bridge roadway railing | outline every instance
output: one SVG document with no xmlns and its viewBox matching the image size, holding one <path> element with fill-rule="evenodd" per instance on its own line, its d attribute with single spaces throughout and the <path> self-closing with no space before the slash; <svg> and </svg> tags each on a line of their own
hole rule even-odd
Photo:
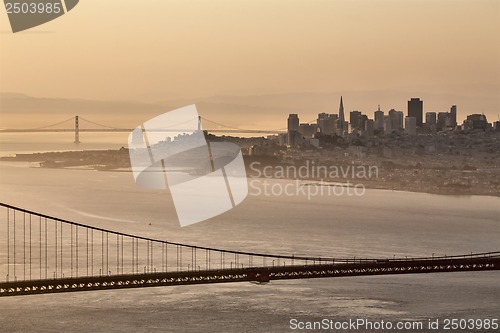
<svg viewBox="0 0 500 333">
<path fill-rule="evenodd" d="M 174 272 L 159 272 L 153 273 L 74 278 L 67 278 L 48 280 L 40 280 L 0 283 L 0 297 L 21 295 L 116 289 L 195 284 L 236 282 L 248 282 L 265 283 L 274 280 L 338 277 L 374 275 L 405 274 L 496 270 L 500 270 L 500 257 L 494 255 L 488 256 L 457 258 L 418 260 L 382 261 L 376 262 L 370 261 L 350 263 L 337 263 L 313 264 L 301 266 L 284 266 L 243 268 Z"/>
</svg>

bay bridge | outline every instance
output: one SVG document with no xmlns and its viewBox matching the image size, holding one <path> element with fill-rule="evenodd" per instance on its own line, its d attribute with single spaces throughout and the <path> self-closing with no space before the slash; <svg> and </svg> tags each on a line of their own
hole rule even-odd
<svg viewBox="0 0 500 333">
<path fill-rule="evenodd" d="M 133 128 L 122 128 L 105 125 L 83 118 L 79 116 L 75 116 L 63 121 L 40 127 L 32 128 L 12 128 L 0 129 L 0 133 L 53 133 L 74 132 L 74 143 L 80 143 L 80 133 L 107 133 L 111 132 L 118 133 L 122 132 L 129 133 L 133 131 Z M 244 129 L 222 124 L 199 116 L 199 121 L 200 125 L 203 122 L 213 127 L 204 128 L 207 132 L 212 133 L 241 134 L 275 134 L 286 133 L 285 129 L 264 130 L 256 129 Z M 182 130 L 178 128 L 169 129 L 167 128 L 163 128 L 158 130 L 169 132 L 168 131 L 178 132 Z M 70 123 L 74 123 L 73 128 L 58 128 L 58 126 Z M 91 128 L 82 128 L 82 121 L 93 126 L 98 126 Z"/>
<path fill-rule="evenodd" d="M 233 282 L 246 282 L 263 283 L 278 280 L 398 274 L 410 274 L 500 270 L 500 251 L 451 256 L 402 258 L 344 258 L 274 254 L 238 251 L 191 245 L 128 234 L 78 223 L 13 206 L 0 202 L 0 296 L 6 296 L 146 287 Z"/>
</svg>

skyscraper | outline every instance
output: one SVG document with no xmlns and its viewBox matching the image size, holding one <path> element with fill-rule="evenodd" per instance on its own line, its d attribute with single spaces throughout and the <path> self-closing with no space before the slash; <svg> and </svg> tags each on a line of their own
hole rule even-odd
<svg viewBox="0 0 500 333">
<path fill-rule="evenodd" d="M 331 135 L 335 134 L 337 130 L 338 120 L 338 115 L 334 114 L 332 114 L 320 113 L 319 115 L 318 113 L 317 126 L 318 128 L 320 133 L 324 135 Z"/>
<path fill-rule="evenodd" d="M 487 129 L 490 125 L 487 120 L 486 116 L 483 114 L 471 114 L 473 115 L 468 115 L 466 120 L 464 122 L 464 127 L 466 130 L 479 129 L 483 130 Z"/>
<path fill-rule="evenodd" d="M 426 126 L 430 128 L 436 125 L 437 118 L 436 117 L 436 112 L 426 112 Z"/>
<path fill-rule="evenodd" d="M 404 115 L 402 111 L 398 111 L 394 109 L 391 109 L 388 113 L 392 121 L 392 130 L 394 131 L 401 132 L 403 129 L 403 125 Z"/>
<path fill-rule="evenodd" d="M 364 135 L 369 137 L 373 136 L 374 132 L 374 121 L 370 119 L 368 119 L 365 123 L 365 128 Z"/>
<path fill-rule="evenodd" d="M 393 125 L 392 127 L 393 122 L 390 116 L 389 115 L 385 115 L 387 116 L 384 116 L 384 134 L 387 135 L 392 134 L 393 130 Z"/>
<path fill-rule="evenodd" d="M 456 128 L 457 124 L 457 107 L 456 105 L 452 105 L 450 109 L 450 114 L 451 126 L 452 128 Z"/>
<path fill-rule="evenodd" d="M 339 111 L 338 128 L 341 135 L 342 135 L 345 130 L 347 130 L 347 127 L 345 123 L 345 117 L 344 112 L 343 99 L 341 95 L 340 105 L 339 107 Z"/>
<path fill-rule="evenodd" d="M 298 133 L 302 135 L 303 137 L 308 139 L 313 138 L 313 137 L 317 131 L 318 127 L 317 124 L 301 123 L 299 126 Z"/>
<path fill-rule="evenodd" d="M 299 128 L 299 119 L 298 114 L 289 114 L 288 121 L 288 131 L 293 131 L 291 130 L 297 131 Z"/>
<path fill-rule="evenodd" d="M 375 111 L 374 116 L 374 130 L 379 131 L 383 131 L 384 127 L 384 112 L 380 110 L 380 104 L 377 111 Z"/>
<path fill-rule="evenodd" d="M 437 130 L 437 116 L 436 112 L 426 112 L 425 116 L 425 127 L 429 133 L 435 134 Z"/>
<path fill-rule="evenodd" d="M 437 130 L 440 131 L 444 130 L 447 127 L 451 127 L 451 125 L 450 116 L 448 112 L 439 112 L 437 116 Z"/>
<path fill-rule="evenodd" d="M 405 133 L 407 133 L 409 135 L 416 135 L 416 121 L 415 117 L 406 117 L 405 120 Z"/>
<path fill-rule="evenodd" d="M 357 111 L 351 111 L 350 114 L 350 120 L 351 128 L 354 129 L 359 129 L 364 128 L 364 126 L 364 124 L 361 124 L 361 116 L 362 116 L 361 112 Z M 363 127 L 361 127 L 362 125 L 363 125 Z"/>
<path fill-rule="evenodd" d="M 361 114 L 360 118 L 359 116 L 358 130 L 364 131 L 366 126 L 366 124 L 368 120 L 368 116 L 366 115 Z"/>
<path fill-rule="evenodd" d="M 299 118 L 297 114 L 289 114 L 288 121 L 288 144 L 291 146 L 296 146 L 297 144 L 298 138 L 299 122 Z"/>
<path fill-rule="evenodd" d="M 420 98 L 411 98 L 408 102 L 408 117 L 414 117 L 416 120 L 416 126 L 417 128 L 421 128 L 423 124 L 423 100 L 420 100 Z"/>
</svg>

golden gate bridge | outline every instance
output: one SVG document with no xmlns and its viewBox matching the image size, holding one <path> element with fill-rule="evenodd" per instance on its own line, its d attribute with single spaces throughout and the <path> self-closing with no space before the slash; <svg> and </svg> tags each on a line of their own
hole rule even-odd
<svg viewBox="0 0 500 333">
<path fill-rule="evenodd" d="M 4 296 L 148 287 L 233 282 L 246 282 L 265 283 L 276 280 L 399 274 L 442 273 L 447 272 L 500 270 L 500 251 L 462 255 L 403 258 L 343 258 L 269 254 L 254 252 L 236 251 L 191 245 L 133 235 L 86 225 L 9 205 L 0 202 L 0 265 L 0 296 Z"/>
</svg>

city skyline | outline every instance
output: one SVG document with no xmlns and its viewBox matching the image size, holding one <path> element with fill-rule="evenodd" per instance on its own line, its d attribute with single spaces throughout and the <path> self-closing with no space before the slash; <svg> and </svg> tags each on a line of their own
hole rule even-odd
<svg viewBox="0 0 500 333">
<path fill-rule="evenodd" d="M 352 134 L 367 138 L 377 135 L 389 135 L 395 133 L 413 136 L 420 134 L 436 134 L 443 131 L 480 130 L 492 129 L 496 131 L 500 130 L 500 117 L 498 121 L 494 120 L 490 123 L 485 115 L 476 113 L 467 115 L 462 124 L 457 122 L 457 105 L 451 105 L 449 112 L 424 111 L 424 103 L 422 99 L 413 97 L 408 100 L 406 116 L 403 111 L 392 109 L 387 114 L 379 107 L 373 114 L 373 119 L 359 111 L 354 110 L 349 113 L 349 121 L 345 120 L 343 99 L 341 95 L 338 114 L 319 113 L 316 122 L 312 121 L 301 123 L 298 114 L 289 114 L 287 124 L 287 134 L 280 134 L 280 142 L 286 142 L 288 146 L 295 147 L 305 140 L 311 145 L 318 148 L 320 140 L 323 136 L 336 137 L 346 137 Z"/>
</svg>

